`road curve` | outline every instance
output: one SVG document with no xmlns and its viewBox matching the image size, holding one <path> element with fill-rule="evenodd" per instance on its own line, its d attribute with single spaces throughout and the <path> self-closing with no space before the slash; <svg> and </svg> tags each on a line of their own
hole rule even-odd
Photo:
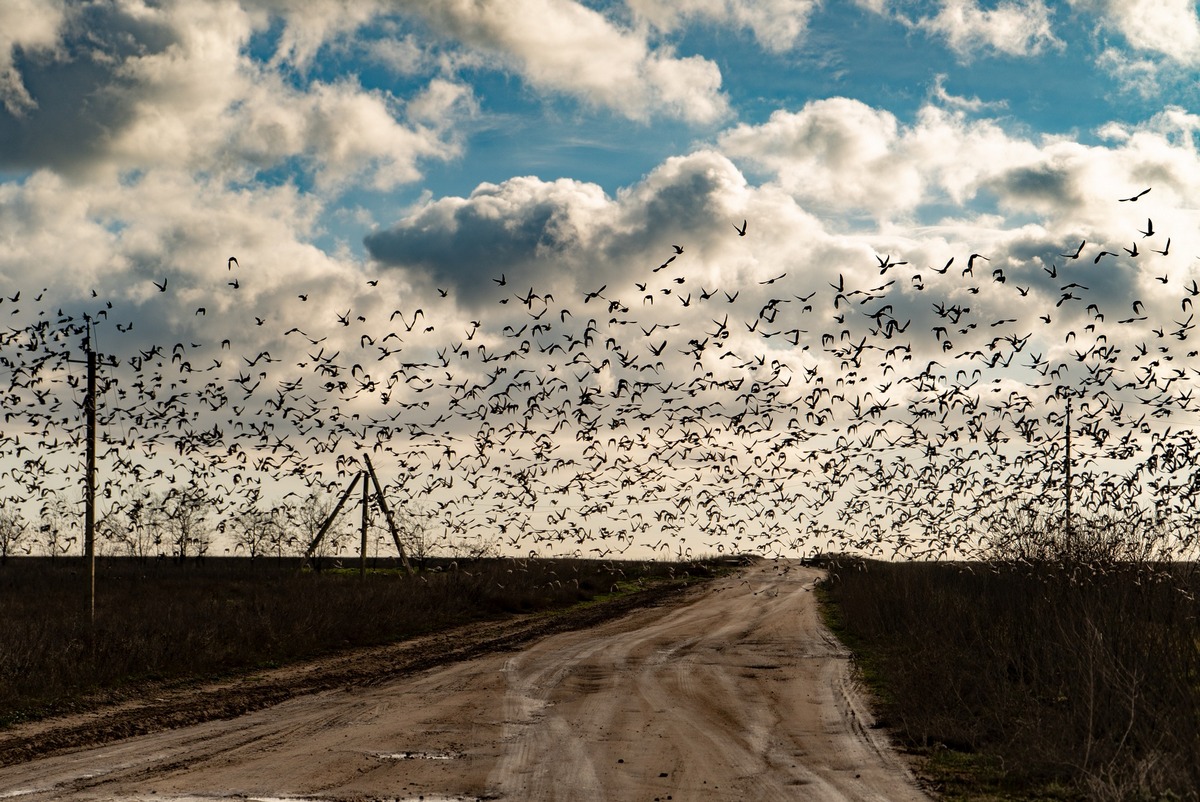
<svg viewBox="0 0 1200 802">
<path fill-rule="evenodd" d="M 216 721 L 0 769 L 0 799 L 41 800 L 362 800 L 745 800 L 927 800 L 900 759 L 890 751 L 852 687 L 847 653 L 820 623 L 811 589 L 820 572 L 793 564 L 765 562 L 698 589 L 677 604 L 641 610 L 590 629 L 556 634 L 516 652 L 491 654 L 408 677 L 303 696 L 236 719 Z"/>
</svg>

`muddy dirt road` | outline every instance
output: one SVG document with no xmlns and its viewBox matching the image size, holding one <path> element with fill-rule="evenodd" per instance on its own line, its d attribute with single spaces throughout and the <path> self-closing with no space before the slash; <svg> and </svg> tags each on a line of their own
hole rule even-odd
<svg viewBox="0 0 1200 802">
<path fill-rule="evenodd" d="M 851 687 L 847 655 L 820 625 L 811 589 L 818 571 L 764 563 L 696 590 L 667 606 L 645 609 L 590 629 L 555 634 L 515 652 L 489 654 L 410 676 L 305 695 L 234 719 L 206 723 L 0 768 L 0 799 L 145 800 L 291 799 L 322 800 L 780 800 L 925 800 L 901 761 L 889 751 Z"/>
</svg>

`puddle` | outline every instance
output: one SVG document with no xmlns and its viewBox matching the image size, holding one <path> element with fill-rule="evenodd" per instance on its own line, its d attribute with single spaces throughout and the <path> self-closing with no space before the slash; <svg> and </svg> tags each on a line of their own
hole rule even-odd
<svg viewBox="0 0 1200 802">
<path fill-rule="evenodd" d="M 461 757 L 461 753 L 451 752 L 402 751 L 400 752 L 379 752 L 373 753 L 374 757 L 381 760 L 453 760 Z"/>
</svg>

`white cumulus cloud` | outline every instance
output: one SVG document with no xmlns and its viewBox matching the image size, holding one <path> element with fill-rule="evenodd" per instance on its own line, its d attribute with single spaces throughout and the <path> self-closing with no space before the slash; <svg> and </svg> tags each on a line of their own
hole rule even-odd
<svg viewBox="0 0 1200 802">
<path fill-rule="evenodd" d="M 1013 56 L 1035 56 L 1048 48 L 1062 47 L 1062 42 L 1054 35 L 1050 9 L 1040 0 L 1015 0 L 1000 3 L 993 8 L 984 9 L 974 0 L 944 0 L 937 14 L 916 20 L 917 27 L 945 39 L 952 50 L 966 60 L 981 50 Z"/>
<path fill-rule="evenodd" d="M 572 0 L 459 0 L 441 1 L 424 0 L 410 4 L 435 29 L 464 46 L 496 55 L 538 90 L 568 94 L 594 106 L 608 108 L 635 120 L 662 115 L 703 123 L 717 121 L 728 113 L 727 100 L 720 90 L 721 76 L 716 64 L 700 56 L 678 56 L 668 47 L 652 48 L 644 34 L 622 28 L 602 14 Z"/>
<path fill-rule="evenodd" d="M 63 4 L 58 0 L 10 0 L 0 5 L 0 101 L 10 114 L 19 116 L 36 107 L 37 103 L 30 95 L 14 62 L 14 48 L 35 55 L 52 49 L 57 43 L 64 16 Z"/>
<path fill-rule="evenodd" d="M 1133 50 L 1159 55 L 1177 63 L 1193 66 L 1200 58 L 1200 17 L 1195 3 L 1188 0 L 1072 0 L 1072 5 L 1096 15 L 1101 28 L 1119 33 Z"/>
<path fill-rule="evenodd" d="M 627 5 L 637 18 L 650 24 L 662 31 L 674 31 L 694 20 L 749 29 L 764 48 L 776 52 L 784 51 L 795 46 L 805 33 L 810 16 L 820 4 L 815 0 L 764 0 L 758 3 L 747 0 L 627 0 Z"/>
</svg>

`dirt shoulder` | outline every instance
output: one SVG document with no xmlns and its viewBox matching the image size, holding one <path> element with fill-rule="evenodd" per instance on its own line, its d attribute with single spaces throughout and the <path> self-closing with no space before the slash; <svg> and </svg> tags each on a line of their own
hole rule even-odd
<svg viewBox="0 0 1200 802">
<path fill-rule="evenodd" d="M 78 712 L 0 729 L 0 767 L 133 737 L 215 720 L 229 719 L 279 704 L 287 699 L 336 688 L 376 684 L 414 673 L 487 654 L 514 650 L 548 635 L 593 626 L 640 608 L 671 603 L 705 580 L 695 578 L 687 583 L 660 584 L 619 597 L 582 604 L 563 610 L 516 616 L 498 621 L 478 622 L 384 646 L 364 648 L 277 668 L 240 674 L 218 682 L 163 685 L 149 684 L 121 691 L 118 700 L 93 698 Z"/>
</svg>

